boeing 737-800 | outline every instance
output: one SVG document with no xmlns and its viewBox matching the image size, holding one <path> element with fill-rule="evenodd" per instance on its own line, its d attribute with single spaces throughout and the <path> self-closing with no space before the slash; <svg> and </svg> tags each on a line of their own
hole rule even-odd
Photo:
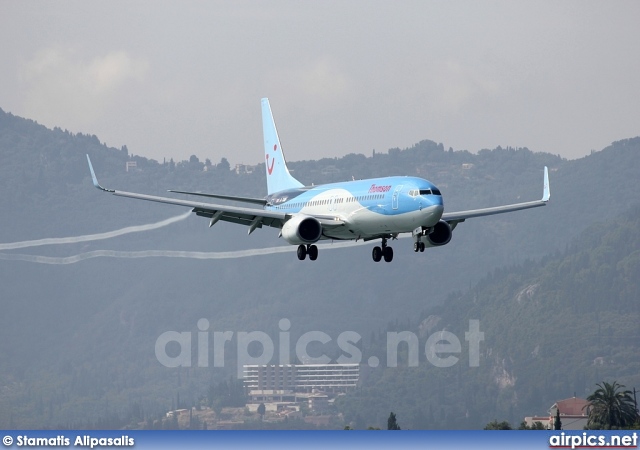
<svg viewBox="0 0 640 450">
<path fill-rule="evenodd" d="M 450 242 L 454 228 L 466 219 L 544 206 L 550 198 L 548 170 L 544 167 L 544 187 L 542 200 L 459 212 L 445 212 L 441 191 L 431 182 L 418 177 L 400 176 L 351 181 L 313 186 L 306 186 L 294 178 L 288 170 L 268 100 L 262 101 L 262 113 L 267 189 L 266 198 L 252 198 L 171 190 L 171 192 L 247 203 L 263 207 L 242 207 L 139 194 L 103 188 L 98 182 L 88 154 L 87 158 L 94 186 L 103 191 L 119 196 L 189 207 L 196 215 L 210 218 L 209 227 L 221 220 L 248 226 L 248 234 L 266 225 L 280 230 L 280 236 L 290 244 L 297 245 L 297 255 L 300 260 L 316 260 L 318 256 L 317 242 L 321 240 L 381 240 L 381 245 L 372 248 L 373 261 L 393 261 L 393 248 L 387 244 L 403 233 L 412 233 L 414 252 L 422 252 L 428 247 L 443 246 Z"/>
</svg>

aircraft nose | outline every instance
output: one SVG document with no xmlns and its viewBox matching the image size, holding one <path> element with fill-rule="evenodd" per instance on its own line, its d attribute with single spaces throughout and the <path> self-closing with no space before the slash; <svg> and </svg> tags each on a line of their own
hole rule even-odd
<svg viewBox="0 0 640 450">
<path fill-rule="evenodd" d="M 423 215 L 422 226 L 433 226 L 440 221 L 445 208 L 441 205 L 432 205 L 422 210 Z"/>
<path fill-rule="evenodd" d="M 439 204 L 434 205 L 433 210 L 433 216 L 436 217 L 437 217 L 437 221 L 439 221 L 444 211 L 444 207 L 442 204 L 441 199 Z"/>
</svg>

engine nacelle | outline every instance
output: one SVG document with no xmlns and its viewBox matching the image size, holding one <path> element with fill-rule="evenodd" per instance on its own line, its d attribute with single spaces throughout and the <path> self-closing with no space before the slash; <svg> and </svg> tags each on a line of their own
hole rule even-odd
<svg viewBox="0 0 640 450">
<path fill-rule="evenodd" d="M 452 237 L 452 231 L 451 227 L 448 222 L 441 220 L 434 226 L 433 232 L 427 235 L 427 239 L 429 244 L 434 247 L 438 246 L 442 246 L 448 244 Z"/>
<path fill-rule="evenodd" d="M 322 225 L 316 218 L 304 215 L 297 215 L 289 220 L 283 225 L 281 235 L 289 244 L 311 244 L 316 242 L 322 237 Z"/>
</svg>

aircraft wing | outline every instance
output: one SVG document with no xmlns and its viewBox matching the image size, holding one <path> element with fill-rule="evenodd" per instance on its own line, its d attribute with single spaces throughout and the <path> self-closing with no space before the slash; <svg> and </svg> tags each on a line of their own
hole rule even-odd
<svg viewBox="0 0 640 450">
<path fill-rule="evenodd" d="M 544 181 L 543 196 L 540 200 L 515 204 L 479 209 L 447 213 L 443 214 L 441 219 L 448 222 L 454 226 L 458 223 L 464 221 L 469 218 L 479 217 L 510 212 L 543 206 L 550 200 L 550 191 L 548 173 L 548 169 L 545 165 L 544 172 Z"/>
<path fill-rule="evenodd" d="M 257 228 L 261 228 L 264 225 L 282 229 L 282 225 L 292 216 L 290 214 L 253 208 L 238 207 L 199 202 L 127 192 L 104 188 L 99 184 L 89 157 L 87 154 L 87 158 L 91 173 L 93 183 L 95 187 L 101 190 L 112 194 L 118 196 L 169 204 L 190 207 L 194 213 L 199 216 L 207 217 L 211 219 L 209 227 L 213 225 L 220 220 L 249 226 L 249 235 Z"/>
<path fill-rule="evenodd" d="M 192 192 L 173 190 L 167 190 L 169 192 L 199 196 L 229 200 L 248 203 L 258 204 L 264 206 L 267 204 L 267 200 L 263 199 L 248 197 L 231 196 L 225 195 L 213 194 L 196 192 Z"/>
</svg>

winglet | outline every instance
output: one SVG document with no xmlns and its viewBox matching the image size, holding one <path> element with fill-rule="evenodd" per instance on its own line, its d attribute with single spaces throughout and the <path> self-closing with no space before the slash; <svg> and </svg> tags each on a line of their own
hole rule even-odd
<svg viewBox="0 0 640 450">
<path fill-rule="evenodd" d="M 548 169 L 546 165 L 544 168 L 544 185 L 543 196 L 541 200 L 544 202 L 548 202 L 550 198 L 550 187 L 549 182 Z"/>
<path fill-rule="evenodd" d="M 87 155 L 87 159 L 91 174 L 93 183 L 94 186 L 99 189 L 106 192 L 116 192 L 113 190 L 104 188 L 99 184 L 93 168 L 88 153 Z"/>
</svg>

